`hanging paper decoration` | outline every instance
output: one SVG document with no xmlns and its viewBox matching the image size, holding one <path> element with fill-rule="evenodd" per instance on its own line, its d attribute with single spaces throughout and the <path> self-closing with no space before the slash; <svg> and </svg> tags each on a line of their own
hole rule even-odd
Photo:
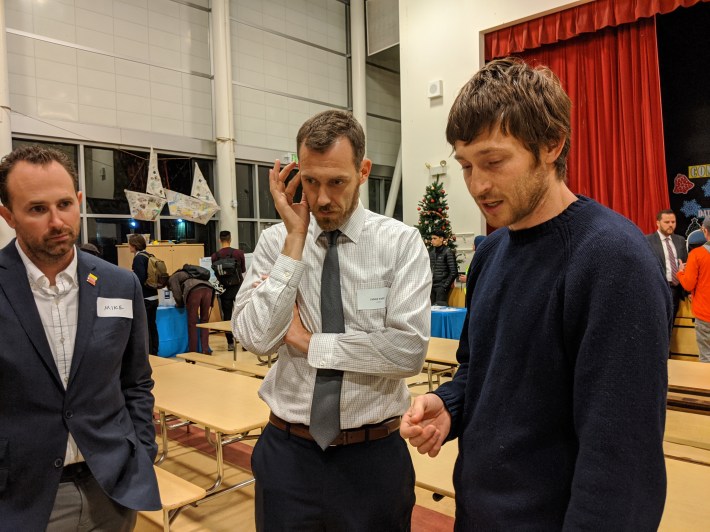
<svg viewBox="0 0 710 532">
<path fill-rule="evenodd" d="M 145 193 L 134 191 L 124 190 L 129 206 L 131 216 L 135 219 L 149 221 L 154 221 L 160 213 L 166 202 L 166 196 L 158 170 L 157 159 L 157 155 L 151 146 L 147 181 Z"/>
<path fill-rule="evenodd" d="M 195 168 L 192 187 L 190 196 L 169 190 L 166 191 L 170 214 L 191 221 L 206 224 L 211 218 L 220 208 L 211 192 L 207 183 L 196 163 Z"/>
</svg>

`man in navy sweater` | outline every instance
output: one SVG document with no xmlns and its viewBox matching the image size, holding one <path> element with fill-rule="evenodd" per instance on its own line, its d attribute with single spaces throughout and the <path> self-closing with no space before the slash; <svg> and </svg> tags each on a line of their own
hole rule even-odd
<svg viewBox="0 0 710 532">
<path fill-rule="evenodd" d="M 446 132 L 469 191 L 491 226 L 498 227 L 477 250 L 467 279 L 467 316 L 457 355 L 460 365 L 453 381 L 441 386 L 435 393 L 417 397 L 402 421 L 401 432 L 420 452 L 435 457 L 445 441 L 459 438 L 459 455 L 454 473 L 457 530 L 656 530 L 663 511 L 666 483 L 662 441 L 664 426 L 668 352 L 672 306 L 669 288 L 642 233 L 628 220 L 588 198 L 572 194 L 565 182 L 570 133 L 570 102 L 553 73 L 544 67 L 532 68 L 514 58 L 490 62 L 464 86 L 451 109 Z"/>
</svg>

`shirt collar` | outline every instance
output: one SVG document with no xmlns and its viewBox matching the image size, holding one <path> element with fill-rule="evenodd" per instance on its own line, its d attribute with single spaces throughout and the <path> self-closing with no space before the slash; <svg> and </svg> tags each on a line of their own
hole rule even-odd
<svg viewBox="0 0 710 532">
<path fill-rule="evenodd" d="M 661 240 L 664 241 L 667 239 L 665 238 L 670 238 L 670 236 L 666 235 L 659 230 L 657 232 Z"/>
<path fill-rule="evenodd" d="M 338 228 L 344 235 L 353 242 L 357 243 L 364 227 L 366 215 L 366 210 L 358 199 L 358 205 L 347 220 Z M 314 239 L 317 239 L 323 232 L 312 213 L 309 228 L 309 232 Z"/>
<path fill-rule="evenodd" d="M 29 282 L 31 286 L 45 287 L 49 287 L 49 281 L 45 274 L 28 258 L 16 239 L 15 245 L 26 269 Z M 63 278 L 75 287 L 78 287 L 78 269 L 77 250 L 73 246 L 73 256 L 72 260 L 66 269 L 60 272 L 57 276 Z"/>
</svg>

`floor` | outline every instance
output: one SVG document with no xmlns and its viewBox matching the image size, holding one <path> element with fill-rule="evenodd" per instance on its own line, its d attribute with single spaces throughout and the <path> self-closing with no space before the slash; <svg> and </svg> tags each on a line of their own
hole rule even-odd
<svg viewBox="0 0 710 532">
<path fill-rule="evenodd" d="M 254 503 L 254 490 L 252 485 L 205 502 L 197 507 L 190 507 L 179 514 L 170 528 L 176 532 L 219 531 L 232 531 L 236 530 L 248 532 L 255 530 L 253 515 Z M 215 471 L 214 451 L 199 428 L 191 427 L 189 431 L 183 428 L 170 431 L 169 458 L 160 466 L 204 488 L 210 485 Z M 452 499 L 445 497 L 438 501 L 433 500 L 431 492 L 416 488 L 417 503 L 412 518 L 412 532 L 449 532 L 453 530 L 455 506 Z M 693 447 L 706 453 L 710 450 L 710 416 L 702 416 L 681 412 L 667 411 L 665 441 Z M 252 442 L 232 444 L 224 449 L 226 466 L 224 485 L 230 486 L 251 478 L 249 471 Z M 665 519 L 660 528 L 665 532 L 705 530 L 692 520 L 697 499 L 702 497 L 702 489 L 695 493 L 686 493 L 681 485 L 680 494 L 669 490 L 669 497 L 681 497 L 681 504 L 691 505 L 680 516 L 687 515 L 693 525 L 677 520 L 672 524 Z M 140 514 L 136 529 L 140 532 L 162 531 L 162 516 L 160 512 Z M 222 334 L 212 334 L 209 341 L 215 356 L 232 359 L 233 353 L 226 350 L 226 341 Z M 424 375 L 407 379 L 413 394 L 426 393 L 427 386 Z M 255 365 L 259 363 L 255 356 L 237 349 L 237 359 L 242 362 Z"/>
<path fill-rule="evenodd" d="M 187 508 L 178 515 L 171 526 L 174 532 L 222 531 L 238 531 L 250 532 L 255 530 L 253 515 L 254 507 L 254 490 L 252 485 L 212 499 L 196 507 Z M 184 427 L 169 432 L 169 458 L 160 466 L 197 485 L 205 487 L 210 485 L 215 471 L 214 450 L 206 441 L 201 429 L 192 426 L 188 432 Z M 439 501 L 433 500 L 431 492 L 416 488 L 417 503 L 413 513 L 412 532 L 449 532 L 453 530 L 455 505 L 452 499 L 445 497 Z M 225 448 L 225 486 L 230 486 L 251 478 L 249 467 L 252 442 L 231 444 Z M 135 531 L 140 532 L 162 531 L 162 512 L 140 513 Z M 211 334 L 210 345 L 215 356 L 231 359 L 234 353 L 226 350 L 226 341 L 222 334 Z M 426 383 L 417 384 L 422 378 L 416 377 L 409 380 L 413 394 L 424 393 L 428 390 Z M 250 353 L 240 351 L 237 346 L 237 360 L 252 364 L 258 364 L 256 357 Z"/>
</svg>

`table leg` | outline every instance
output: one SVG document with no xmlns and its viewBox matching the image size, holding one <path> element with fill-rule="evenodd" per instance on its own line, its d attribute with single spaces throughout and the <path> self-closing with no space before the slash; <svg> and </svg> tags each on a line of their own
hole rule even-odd
<svg viewBox="0 0 710 532">
<path fill-rule="evenodd" d="M 224 468 L 223 451 L 223 434 L 220 432 L 215 432 L 215 440 L 217 468 L 217 477 L 214 484 L 210 487 L 206 489 L 207 495 L 217 490 L 222 483 L 223 479 Z"/>
<path fill-rule="evenodd" d="M 160 455 L 157 457 L 157 461 L 154 463 L 157 465 L 161 464 L 167 456 L 168 450 L 168 441 L 167 429 L 166 416 L 165 411 L 160 410 L 159 413 L 161 432 L 162 447 Z"/>
</svg>

